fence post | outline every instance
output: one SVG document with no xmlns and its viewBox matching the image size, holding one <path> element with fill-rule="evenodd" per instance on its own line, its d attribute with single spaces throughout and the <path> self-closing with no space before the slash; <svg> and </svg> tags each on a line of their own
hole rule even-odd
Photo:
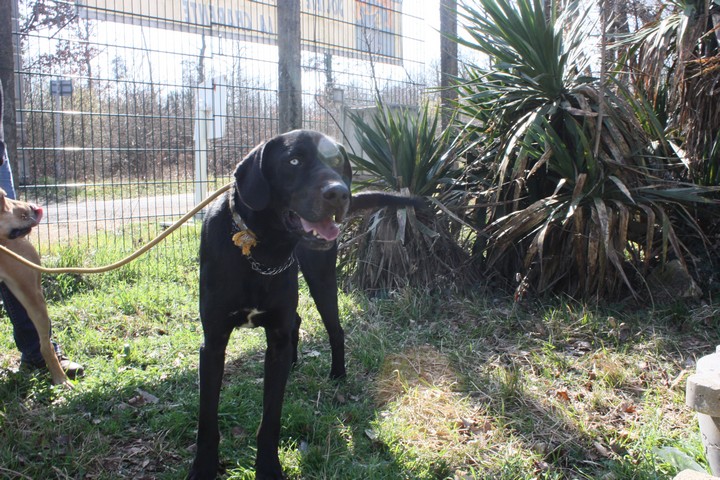
<svg viewBox="0 0 720 480">
<path fill-rule="evenodd" d="M 196 204 L 204 200 L 207 195 L 207 159 L 208 149 L 207 145 L 208 135 L 208 124 L 212 119 L 211 105 L 208 105 L 206 101 L 207 94 L 206 93 L 207 86 L 204 82 L 197 86 L 195 104 L 194 137 L 194 200 Z M 198 212 L 195 217 L 196 221 L 201 222 L 204 217 L 205 210 Z"/>
<path fill-rule="evenodd" d="M 302 127 L 302 101 L 300 27 L 300 0 L 278 0 L 277 7 L 278 55 L 279 60 L 278 67 L 278 99 L 279 131 L 282 133 Z"/>
<path fill-rule="evenodd" d="M 16 126 L 15 93 L 14 58 L 13 53 L 13 31 L 14 27 L 13 22 L 13 0 L 0 0 L 0 82 L 4 91 L 4 118 L 0 118 L 0 128 L 4 128 L 5 140 L 8 156 L 13 162 L 17 162 L 17 143 Z"/>
<path fill-rule="evenodd" d="M 457 91 L 453 86 L 453 77 L 456 77 L 458 73 L 458 47 L 457 42 L 453 40 L 457 35 L 457 0 L 441 0 L 440 4 L 441 56 L 441 112 L 442 126 L 447 127 L 452 115 L 453 104 L 457 97 Z"/>
</svg>

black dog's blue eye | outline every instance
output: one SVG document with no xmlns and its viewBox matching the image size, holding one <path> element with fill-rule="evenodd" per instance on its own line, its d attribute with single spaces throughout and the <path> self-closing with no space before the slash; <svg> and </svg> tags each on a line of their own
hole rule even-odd
<svg viewBox="0 0 720 480">
<path fill-rule="evenodd" d="M 289 161 L 290 165 L 295 166 L 301 165 L 300 164 L 300 160 L 296 158 L 294 158 Z"/>
</svg>

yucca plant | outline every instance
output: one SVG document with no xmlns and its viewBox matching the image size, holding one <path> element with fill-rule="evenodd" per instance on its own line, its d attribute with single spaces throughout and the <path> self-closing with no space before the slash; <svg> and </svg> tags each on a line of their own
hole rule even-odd
<svg viewBox="0 0 720 480">
<path fill-rule="evenodd" d="M 703 236 L 692 209 L 697 203 L 709 203 L 701 188 L 665 181 L 666 160 L 653 157 L 654 140 L 643 127 L 636 114 L 641 109 L 650 125 L 658 123 L 645 103 L 636 101 L 611 77 L 600 79 L 590 75 L 593 46 L 586 43 L 590 37 L 589 13 L 570 3 L 559 15 L 553 4 L 548 12 L 540 0 L 480 0 L 462 5 L 461 15 L 468 35 L 459 41 L 490 59 L 490 67 L 466 64 L 467 77 L 460 87 L 460 107 L 464 119 L 474 127 L 482 167 L 492 171 L 492 188 L 482 193 L 487 205 L 485 217 L 489 237 L 484 245 L 485 267 L 510 283 L 519 279 L 518 296 L 529 288 L 539 292 L 561 292 L 584 297 L 613 295 L 628 290 L 636 294 L 643 275 L 673 255 L 685 261 L 684 235 Z"/>
<path fill-rule="evenodd" d="M 357 139 L 367 159 L 361 155 L 351 154 L 351 160 L 359 171 L 370 175 L 363 183 L 375 187 L 381 187 L 399 192 L 405 189 L 415 195 L 433 195 L 439 192 L 453 175 L 455 157 L 450 154 L 453 144 L 452 131 L 440 129 L 438 116 L 427 103 L 419 110 L 408 107 L 391 108 L 380 101 L 368 122 L 356 113 L 350 115 L 358 135 Z"/>
<path fill-rule="evenodd" d="M 720 22 L 716 19 L 720 12 L 720 0 L 678 0 L 668 2 L 656 20 L 646 25 L 638 31 L 619 40 L 617 45 L 628 48 L 625 58 L 626 68 L 636 87 L 648 93 L 651 100 L 661 100 L 668 119 L 666 129 L 684 145 L 680 154 L 687 167 L 687 171 L 693 180 L 706 185 L 720 185 L 720 90 L 716 87 L 720 81 Z"/>
<path fill-rule="evenodd" d="M 364 155 L 350 154 L 360 185 L 403 193 L 426 198 L 427 207 L 422 209 L 388 207 L 363 217 L 346 243 L 353 248 L 341 249 L 342 263 L 346 268 L 352 267 L 347 278 L 353 286 L 369 290 L 389 290 L 406 286 L 427 287 L 449 280 L 456 281 L 463 280 L 472 270 L 468 268 L 469 254 L 463 246 L 467 238 L 457 215 L 459 209 L 465 208 L 464 193 L 454 187 L 459 171 L 454 153 L 457 147 L 457 136 L 449 129 L 442 129 L 439 124 L 439 115 L 428 103 L 416 110 L 408 107 L 390 108 L 380 102 L 372 116 L 367 121 L 361 115 L 351 115 L 357 139 Z"/>
</svg>

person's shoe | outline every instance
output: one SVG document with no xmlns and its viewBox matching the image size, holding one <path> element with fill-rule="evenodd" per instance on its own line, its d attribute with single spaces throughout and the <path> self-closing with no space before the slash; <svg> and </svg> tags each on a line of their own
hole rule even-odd
<svg viewBox="0 0 720 480">
<path fill-rule="evenodd" d="M 70 380 L 75 380 L 76 378 L 84 376 L 84 367 L 81 365 L 68 359 L 64 354 L 60 353 L 58 357 L 61 366 Z"/>
<path fill-rule="evenodd" d="M 73 380 L 84 375 L 84 367 L 81 365 L 68 359 L 63 353 L 57 353 L 58 359 L 63 370 L 69 379 Z M 44 361 L 39 362 L 21 361 L 20 367 L 21 371 L 31 372 L 36 371 L 47 371 L 47 367 Z"/>
</svg>

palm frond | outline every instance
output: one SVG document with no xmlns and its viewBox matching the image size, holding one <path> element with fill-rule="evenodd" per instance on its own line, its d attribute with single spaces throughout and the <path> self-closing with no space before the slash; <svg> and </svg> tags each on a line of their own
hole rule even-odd
<svg viewBox="0 0 720 480">
<path fill-rule="evenodd" d="M 604 89 L 598 80 L 586 74 L 587 56 L 583 42 L 590 26 L 577 10 L 547 20 L 542 3 L 536 0 L 480 0 L 464 7 L 463 20 L 469 24 L 466 45 L 490 57 L 490 67 L 467 65 L 468 77 L 460 85 L 462 113 L 473 120 L 476 140 L 489 146 L 478 158 L 492 172 L 493 186 L 487 190 L 486 267 L 510 281 L 518 273 L 536 292 L 558 290 L 583 296 L 613 295 L 625 291 L 639 296 L 634 272 L 646 272 L 656 263 L 664 263 L 670 255 L 683 259 L 689 252 L 682 235 L 691 235 L 702 240 L 702 232 L 691 212 L 700 205 L 718 205 L 716 191 L 691 185 L 679 185 L 667 180 L 668 161 L 657 154 L 678 158 L 650 101 L 636 97 L 614 77 L 604 79 Z M 667 38 L 657 29 L 658 38 Z"/>
<path fill-rule="evenodd" d="M 421 109 L 393 108 L 378 102 L 375 112 L 368 118 L 353 114 L 352 118 L 363 155 L 349 155 L 359 175 L 368 179 L 361 183 L 433 199 L 431 205 L 442 205 L 439 209 L 386 208 L 364 217 L 349 231 L 350 237 L 341 248 L 341 264 L 346 271 L 348 280 L 354 287 L 372 291 L 385 291 L 408 286 L 426 287 L 439 283 L 464 283 L 476 277 L 463 229 L 467 223 L 461 218 L 467 202 L 464 190 L 457 187 L 458 170 L 456 153 L 460 148 L 458 142 L 460 138 L 453 129 L 441 129 L 437 112 L 427 103 Z"/>
</svg>

